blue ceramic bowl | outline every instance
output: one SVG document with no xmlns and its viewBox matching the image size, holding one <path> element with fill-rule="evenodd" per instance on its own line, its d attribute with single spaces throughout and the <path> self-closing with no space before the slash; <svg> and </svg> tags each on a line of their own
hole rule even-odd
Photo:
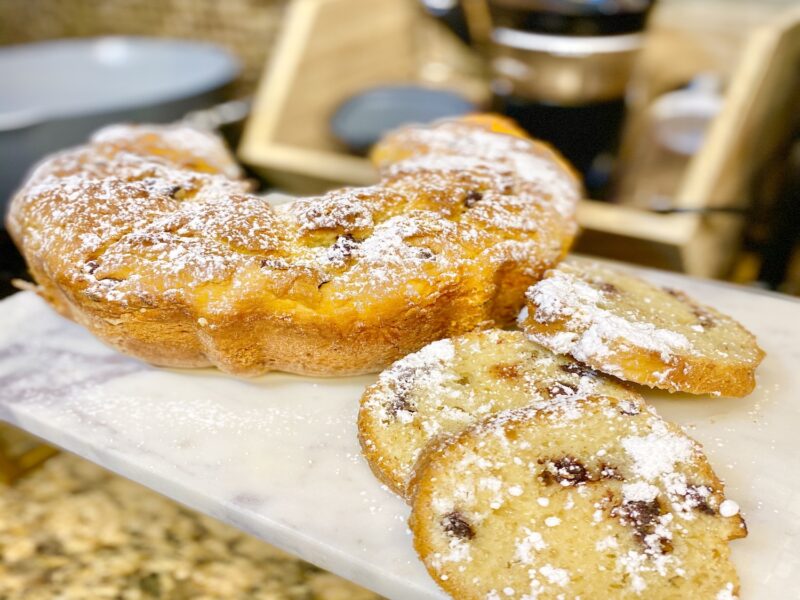
<svg viewBox="0 0 800 600">
<path fill-rule="evenodd" d="M 221 99 L 220 90 L 235 79 L 240 70 L 238 62 L 228 53 L 215 46 L 199 42 L 137 37 L 105 37 L 49 41 L 0 48 L 0 79 L 3 83 L 0 98 L 0 209 L 4 209 L 6 203 L 33 163 L 48 153 L 84 142 L 93 131 L 106 124 L 124 121 L 166 122 L 176 120 L 189 111 L 208 107 Z"/>
<path fill-rule="evenodd" d="M 333 134 L 340 142 L 354 153 L 363 154 L 388 131 L 402 125 L 410 123 L 427 123 L 440 118 L 467 114 L 476 110 L 476 105 L 455 92 L 412 85 L 398 85 L 373 88 L 353 96 L 338 107 L 331 120 L 331 127 Z"/>
</svg>

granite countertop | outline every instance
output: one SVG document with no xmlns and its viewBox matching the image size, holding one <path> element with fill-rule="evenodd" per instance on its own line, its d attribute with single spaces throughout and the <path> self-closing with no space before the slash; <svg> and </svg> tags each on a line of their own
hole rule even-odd
<svg viewBox="0 0 800 600">
<path fill-rule="evenodd" d="M 256 600 L 379 600 L 378 596 L 235 529 L 189 509 L 74 455 L 61 454 L 11 487 L 0 486 L 0 599 L 15 600 L 110 598 L 128 600 L 183 600 L 245 598 Z"/>
<path fill-rule="evenodd" d="M 414 554 L 406 524 L 409 508 L 376 481 L 361 456 L 356 437 L 357 399 L 375 376 L 333 379 L 312 379 L 277 373 L 254 379 L 236 379 L 213 370 L 180 370 L 155 368 L 119 354 L 101 344 L 83 329 L 62 319 L 30 293 L 20 293 L 0 303 L 0 418 L 330 571 L 395 600 L 445 598 Z M 648 391 L 644 394 L 663 416 L 677 422 L 703 444 L 718 474 L 726 481 L 728 496 L 738 502 L 749 526 L 749 537 L 731 543 L 733 559 L 742 577 L 742 598 L 788 598 L 800 572 L 800 470 L 794 468 L 798 460 L 797 430 L 800 425 L 800 303 L 792 299 L 659 272 L 647 272 L 648 279 L 683 290 L 737 318 L 756 334 L 768 356 L 758 370 L 758 389 L 746 399 L 702 398 Z"/>
</svg>

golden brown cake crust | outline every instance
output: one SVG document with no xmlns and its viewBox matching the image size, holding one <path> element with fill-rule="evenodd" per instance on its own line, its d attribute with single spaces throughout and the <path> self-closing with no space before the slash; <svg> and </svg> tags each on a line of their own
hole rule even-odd
<svg viewBox="0 0 800 600">
<path fill-rule="evenodd" d="M 250 192 L 230 154 L 214 136 L 182 126 L 115 126 L 97 133 L 88 145 L 53 156 L 37 168 L 13 200 L 6 224 L 26 259 L 42 296 L 64 315 L 84 325 L 100 339 L 125 352 L 155 364 L 179 367 L 215 366 L 235 374 L 254 375 L 275 369 L 309 375 L 339 375 L 372 372 L 434 340 L 480 327 L 508 324 L 522 306 L 524 290 L 565 255 L 577 231 L 574 214 L 581 187 L 569 166 L 549 148 L 531 140 L 509 121 L 494 116 L 475 116 L 396 131 L 378 145 L 373 156 L 382 180 L 373 187 L 340 190 L 274 207 Z"/>
</svg>

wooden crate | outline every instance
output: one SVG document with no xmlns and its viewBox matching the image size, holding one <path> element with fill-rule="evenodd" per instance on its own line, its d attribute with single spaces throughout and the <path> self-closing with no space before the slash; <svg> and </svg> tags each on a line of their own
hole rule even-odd
<svg viewBox="0 0 800 600">
<path fill-rule="evenodd" d="M 57 454 L 58 450 L 48 445 L 16 428 L 4 423 L 0 423 L 0 484 L 12 484 L 31 471 L 37 468 L 48 459 Z"/>
<path fill-rule="evenodd" d="M 259 90 L 239 148 L 240 158 L 253 166 L 272 182 L 294 193 L 310 193 L 345 184 L 364 184 L 373 181 L 375 175 L 371 166 L 365 159 L 348 155 L 336 143 L 329 131 L 329 118 L 338 105 L 354 93 L 377 84 L 414 80 L 416 66 L 412 29 L 417 12 L 410 3 L 402 0 L 295 0 L 288 8 L 285 26 Z"/>
<path fill-rule="evenodd" d="M 340 103 L 358 91 L 380 84 L 420 80 L 420 48 L 414 48 L 423 19 L 414 0 L 292 0 L 283 32 L 255 97 L 253 110 L 239 148 L 240 157 L 275 185 L 290 193 L 317 193 L 342 185 L 369 185 L 377 178 L 368 160 L 350 155 L 337 145 L 329 130 L 329 119 Z M 759 159 L 780 142 L 780 116 L 791 110 L 790 89 L 798 75 L 792 67 L 800 56 L 800 12 L 793 11 L 755 31 L 743 53 L 745 60 L 735 69 L 723 111 L 714 124 L 700 153 L 694 159 L 676 199 L 676 207 L 693 210 L 716 206 L 746 204 Z M 579 206 L 578 219 L 584 231 L 576 247 L 581 252 L 709 277 L 724 276 L 735 258 L 744 218 L 736 215 L 696 213 L 661 215 L 630 207 L 588 200 Z M 759 141 L 758 131 L 771 132 Z"/>
</svg>

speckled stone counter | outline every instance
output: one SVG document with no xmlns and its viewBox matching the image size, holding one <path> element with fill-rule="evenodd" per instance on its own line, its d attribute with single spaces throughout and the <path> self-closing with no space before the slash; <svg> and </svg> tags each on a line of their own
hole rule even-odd
<svg viewBox="0 0 800 600">
<path fill-rule="evenodd" d="M 380 600 L 377 595 L 316 567 L 225 524 L 190 509 L 74 455 L 62 453 L 9 487 L 0 485 L 0 598 L 7 600 L 189 600 Z M 3 424 L 0 435 L 20 437 L 26 435 Z"/>
</svg>

